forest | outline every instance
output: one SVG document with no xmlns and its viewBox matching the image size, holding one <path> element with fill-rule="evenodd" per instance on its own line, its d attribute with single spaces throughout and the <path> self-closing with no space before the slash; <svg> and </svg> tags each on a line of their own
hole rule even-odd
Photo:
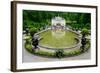
<svg viewBox="0 0 100 73">
<path fill-rule="evenodd" d="M 49 27 L 51 24 L 51 19 L 56 16 L 59 16 L 65 19 L 66 21 L 66 26 L 70 27 L 74 30 L 83 30 L 81 29 L 85 28 L 89 30 L 91 29 L 91 14 L 89 13 L 85 13 L 71 12 L 67 12 L 53 11 L 43 11 L 29 10 L 23 10 L 23 30 L 26 30 L 26 28 L 31 29 L 29 28 L 34 28 L 38 30 L 40 30 L 40 27 L 42 29 L 46 27 Z"/>
</svg>

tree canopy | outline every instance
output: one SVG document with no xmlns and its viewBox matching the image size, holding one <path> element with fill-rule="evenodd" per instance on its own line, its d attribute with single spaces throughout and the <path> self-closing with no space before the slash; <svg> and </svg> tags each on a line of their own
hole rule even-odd
<svg viewBox="0 0 100 73">
<path fill-rule="evenodd" d="M 53 11 L 43 11 L 29 10 L 23 10 L 23 29 L 30 28 L 34 27 L 38 29 L 42 27 L 49 26 L 51 25 L 51 19 L 56 16 L 58 16 L 63 17 L 66 21 L 66 26 L 68 26 L 68 25 L 72 27 L 74 29 L 79 29 L 80 30 L 84 28 L 90 29 L 91 27 L 91 14 L 89 13 L 85 13 L 71 12 L 67 12 Z"/>
</svg>

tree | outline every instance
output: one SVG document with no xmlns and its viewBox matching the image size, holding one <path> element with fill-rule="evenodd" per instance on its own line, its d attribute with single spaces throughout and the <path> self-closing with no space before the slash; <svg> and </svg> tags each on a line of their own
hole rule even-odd
<svg viewBox="0 0 100 73">
<path fill-rule="evenodd" d="M 23 27 L 24 31 L 27 27 L 31 26 L 32 27 L 38 28 L 38 29 L 45 26 L 45 24 L 49 26 L 51 25 L 51 19 L 56 16 L 58 16 L 62 17 L 67 21 L 71 21 L 71 23 L 66 23 L 66 25 L 70 25 L 72 28 L 76 29 L 80 29 L 84 28 L 91 29 L 91 24 L 90 26 L 91 22 L 91 14 L 89 13 L 83 13 L 71 12 L 67 12 L 53 11 L 43 11 L 29 10 L 23 10 Z M 73 23 L 73 21 L 76 21 L 76 23 Z"/>
</svg>

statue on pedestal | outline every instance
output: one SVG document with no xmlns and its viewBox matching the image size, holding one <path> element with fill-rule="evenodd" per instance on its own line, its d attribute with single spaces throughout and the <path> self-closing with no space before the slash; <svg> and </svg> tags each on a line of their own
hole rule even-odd
<svg viewBox="0 0 100 73">
<path fill-rule="evenodd" d="M 86 43 L 86 39 L 84 34 L 83 33 L 81 41 L 82 47 L 81 46 L 82 52 L 84 52 L 85 47 Z"/>
</svg>

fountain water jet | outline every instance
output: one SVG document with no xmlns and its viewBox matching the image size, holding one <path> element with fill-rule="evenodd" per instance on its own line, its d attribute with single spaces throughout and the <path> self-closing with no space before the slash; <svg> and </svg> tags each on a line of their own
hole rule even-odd
<svg viewBox="0 0 100 73">
<path fill-rule="evenodd" d="M 65 35 L 65 27 L 66 23 L 64 18 L 58 16 L 53 18 L 52 17 L 51 24 L 52 24 L 51 27 L 52 32 L 52 36 L 59 38 L 60 38 Z"/>
</svg>

